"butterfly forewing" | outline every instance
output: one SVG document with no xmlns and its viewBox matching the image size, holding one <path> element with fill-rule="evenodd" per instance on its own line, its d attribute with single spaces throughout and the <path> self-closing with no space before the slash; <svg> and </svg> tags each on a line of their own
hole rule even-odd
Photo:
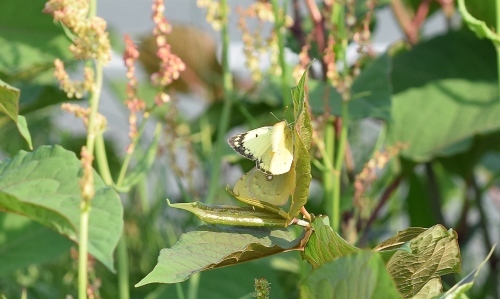
<svg viewBox="0 0 500 299">
<path fill-rule="evenodd" d="M 276 175 L 282 174 L 289 171 L 293 160 L 293 146 L 291 130 L 287 126 L 285 121 L 281 121 L 273 126 L 263 127 L 241 134 L 231 137 L 228 141 L 230 146 L 243 156 L 251 160 L 256 161 L 256 165 L 259 170 L 267 174 Z"/>
</svg>

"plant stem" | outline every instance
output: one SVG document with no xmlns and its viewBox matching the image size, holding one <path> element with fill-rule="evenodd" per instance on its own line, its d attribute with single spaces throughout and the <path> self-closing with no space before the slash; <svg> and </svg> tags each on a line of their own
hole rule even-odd
<svg viewBox="0 0 500 299">
<path fill-rule="evenodd" d="M 331 225 L 334 231 L 339 232 L 340 216 L 340 211 L 341 179 L 342 167 L 345 155 L 346 149 L 349 117 L 348 116 L 348 102 L 344 100 L 342 103 L 342 114 L 340 124 L 340 133 L 338 137 L 338 144 L 335 159 L 334 166 L 335 172 L 334 176 L 333 197 L 333 201 L 331 213 L 332 216 Z"/>
<path fill-rule="evenodd" d="M 211 178 L 209 185 L 209 189 L 206 201 L 208 204 L 213 203 L 219 187 L 219 182 L 221 170 L 220 160 L 221 160 L 223 150 L 225 145 L 226 145 L 224 137 L 228 128 L 232 104 L 232 93 L 233 89 L 232 80 L 232 75 L 229 68 L 229 42 L 228 17 L 228 7 L 227 0 L 221 0 L 221 11 L 222 27 L 221 31 L 222 37 L 222 58 L 223 78 L 224 100 L 222 113 L 218 128 L 215 150 L 211 164 L 212 169 Z"/>
<path fill-rule="evenodd" d="M 478 185 L 476 179 L 472 174 L 471 180 L 471 184 L 474 191 L 474 200 L 480 215 L 479 222 L 481 228 L 483 232 L 483 237 L 484 245 L 486 250 L 490 250 L 494 246 L 492 241 L 490 237 L 490 225 L 488 225 L 488 217 L 484 209 L 482 200 L 483 194 Z M 498 256 L 493 253 L 488 261 L 490 268 L 490 272 L 489 277 L 493 283 L 498 281 Z M 499 294 L 497 288 L 493 288 L 492 294 L 494 298 L 498 298 Z"/>
<path fill-rule="evenodd" d="M 110 172 L 109 165 L 107 158 L 104 139 L 102 134 L 98 134 L 100 135 L 96 136 L 95 155 L 100 176 L 102 177 L 104 182 L 108 185 L 113 185 L 113 180 Z"/>
<path fill-rule="evenodd" d="M 495 47 L 497 55 L 497 70 L 498 74 L 497 78 L 498 82 L 499 92 L 500 94 L 500 44 L 495 44 Z M 495 32 L 499 33 L 500 27 L 500 0 L 497 0 L 495 1 L 496 5 L 496 28 Z"/>
<path fill-rule="evenodd" d="M 284 106 L 290 106 L 292 105 L 290 89 L 288 86 L 287 76 L 288 74 L 288 69 L 285 58 L 284 35 L 285 26 L 284 24 L 286 12 L 284 11 L 282 16 L 280 13 L 280 7 L 278 4 L 278 0 L 271 0 L 274 15 L 275 19 L 275 32 L 277 37 L 279 53 L 279 62 L 281 70 L 281 86 L 283 101 Z M 284 0 L 284 2 L 281 7 L 285 10 L 287 5 L 288 1 Z"/>
<path fill-rule="evenodd" d="M 324 137 L 325 141 L 324 140 L 325 149 L 323 154 L 325 158 L 323 158 L 324 164 L 325 169 L 323 170 L 324 200 L 326 204 L 325 206 L 327 211 L 334 211 L 335 207 L 334 192 L 336 177 L 336 172 L 332 163 L 327 162 L 330 158 L 334 159 L 335 148 L 334 143 L 335 134 L 333 122 L 329 120 L 325 127 Z M 333 218 L 337 219 L 334 213 L 331 213 L 331 222 L 333 225 L 334 221 Z"/>
<path fill-rule="evenodd" d="M 81 206 L 80 219 L 79 244 L 78 273 L 78 290 L 79 298 L 87 298 L 87 289 L 88 275 L 87 271 L 88 242 L 88 231 L 90 207 L 90 203 L 91 199 L 82 198 Z M 89 102 L 90 106 L 90 113 L 88 117 L 88 130 L 86 143 L 86 147 L 89 154 L 94 155 L 95 143 L 96 135 L 101 133 L 97 132 L 96 127 L 96 118 L 98 111 L 98 106 L 102 85 L 103 65 L 97 60 L 95 68 L 95 78 L 94 91 L 91 95 Z"/>
<path fill-rule="evenodd" d="M 128 277 L 129 273 L 128 260 L 127 247 L 126 243 L 125 234 L 122 234 L 117 247 L 117 253 L 118 275 L 118 281 L 119 299 L 130 299 L 129 290 L 129 281 Z"/>
</svg>

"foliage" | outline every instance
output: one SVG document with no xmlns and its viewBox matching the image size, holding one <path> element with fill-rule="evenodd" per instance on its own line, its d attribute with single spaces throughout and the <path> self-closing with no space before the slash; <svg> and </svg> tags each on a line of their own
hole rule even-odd
<svg viewBox="0 0 500 299">
<path fill-rule="evenodd" d="M 449 19 L 454 8 L 451 3 L 409 0 L 394 1 L 308 2 L 307 15 L 288 11 L 287 1 L 258 1 L 239 11 L 238 29 L 242 32 L 247 62 L 253 81 L 231 77 L 229 54 L 229 7 L 227 1 L 200 1 L 214 30 L 221 30 L 222 58 L 217 60 L 215 42 L 206 34 L 192 27 L 170 25 L 163 17 L 163 1 L 153 0 L 155 30 L 137 49 L 130 37 L 115 42 L 114 49 L 125 49 L 126 81 L 103 76 L 103 66 L 110 56 L 108 32 L 95 13 L 95 1 L 79 3 L 85 13 L 65 15 L 71 8 L 54 13 L 61 1 L 4 1 L 0 5 L 0 148 L 0 258 L 0 298 L 92 297 L 97 298 L 382 298 L 461 298 L 468 292 L 472 298 L 498 298 L 498 233 L 498 192 L 500 167 L 499 40 L 494 1 L 457 1 L 464 24 L 433 37 L 420 34 L 427 17 L 441 10 Z M 260 152 L 273 156 L 280 148 L 280 138 L 293 138 L 293 157 L 289 172 L 274 176 L 255 168 L 255 163 L 238 155 L 226 144 L 227 134 L 271 125 L 285 119 L 287 134 L 277 130 L 261 141 L 270 147 Z M 396 43 L 379 54 L 373 52 L 370 37 L 377 26 L 376 11 L 390 4 L 408 43 Z M 113 91 L 118 103 L 128 108 L 128 123 L 119 123 L 120 133 L 104 134 L 112 121 L 100 113 L 99 104 L 106 96 L 101 87 Z M 58 121 L 61 109 L 83 119 L 84 134 L 79 135 Z M 177 95 L 188 92 L 204 99 L 204 110 L 195 116 L 181 109 L 198 105 Z M 136 78 L 134 65 L 139 60 L 151 77 L 150 82 Z M 264 72 L 255 59 L 268 50 L 271 66 Z M 292 66 L 285 56 L 285 47 L 295 51 L 300 61 Z M 257 18 L 257 34 L 253 34 L 245 18 Z M 354 43 L 360 48 L 355 59 L 351 59 L 347 49 Z M 66 70 L 79 74 L 84 81 L 71 81 Z M 151 122 L 157 123 L 154 133 L 148 132 Z M 114 135 L 127 136 L 127 145 Z M 487 272 L 487 279 L 478 279 L 480 272 Z"/>
</svg>

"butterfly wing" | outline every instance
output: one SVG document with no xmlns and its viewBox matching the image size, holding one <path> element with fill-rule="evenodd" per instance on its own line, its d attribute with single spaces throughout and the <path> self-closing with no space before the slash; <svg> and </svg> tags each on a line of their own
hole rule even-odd
<svg viewBox="0 0 500 299">
<path fill-rule="evenodd" d="M 249 131 L 245 133 L 239 134 L 232 137 L 228 140 L 229 145 L 237 152 L 241 155 L 250 160 L 255 161 L 260 160 L 262 156 L 264 156 L 266 152 L 271 150 L 272 145 L 271 142 L 272 132 L 273 126 L 269 126 L 267 127 L 263 127 Z"/>
<path fill-rule="evenodd" d="M 269 163 L 269 172 L 273 174 L 277 175 L 285 173 L 289 171 L 291 167 L 293 159 L 293 145 L 292 132 L 284 120 L 278 123 L 273 126 L 272 135 L 272 152 L 271 157 Z"/>
<path fill-rule="evenodd" d="M 294 168 L 291 168 L 289 172 L 281 175 L 273 175 L 270 180 L 268 175 L 260 171 L 256 168 L 254 168 L 248 172 L 239 180 L 238 180 L 233 189 L 234 193 L 240 196 L 262 201 L 279 206 L 286 204 L 290 196 L 295 191 L 295 185 L 296 173 Z"/>
<path fill-rule="evenodd" d="M 285 121 L 281 121 L 273 126 L 263 127 L 240 134 L 232 137 L 227 141 L 231 147 L 241 155 L 251 160 L 256 161 L 256 165 L 259 170 L 267 174 L 273 175 L 277 175 L 285 173 L 289 171 L 293 160 L 293 144 L 291 131 L 288 127 Z"/>
</svg>

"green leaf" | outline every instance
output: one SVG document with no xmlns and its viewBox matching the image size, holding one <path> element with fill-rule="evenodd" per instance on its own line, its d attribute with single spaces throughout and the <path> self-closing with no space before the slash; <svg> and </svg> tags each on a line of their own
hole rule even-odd
<svg viewBox="0 0 500 299">
<path fill-rule="evenodd" d="M 34 84 L 29 81 L 27 82 L 22 82 L 15 84 L 22 92 L 20 97 L 20 101 L 19 106 L 20 114 L 26 115 L 31 112 L 32 112 L 54 105 L 62 103 L 68 101 L 68 98 L 65 92 L 61 90 L 58 86 L 52 85 L 44 85 Z"/>
<path fill-rule="evenodd" d="M 232 225 L 260 227 L 266 226 L 277 227 L 286 227 L 289 222 L 287 218 L 281 216 L 279 212 L 257 207 L 258 206 L 244 207 L 221 205 L 208 205 L 200 202 L 180 203 L 171 204 L 167 198 L 168 206 L 188 211 L 194 214 L 203 221 L 210 224 Z M 237 198 L 241 200 L 238 196 L 233 194 Z"/>
<path fill-rule="evenodd" d="M 376 246 L 373 250 L 376 251 L 389 250 L 397 248 L 417 237 L 417 236 L 426 231 L 426 229 L 424 228 L 415 227 L 411 227 L 404 230 L 400 231 L 394 236 L 382 242 Z"/>
<path fill-rule="evenodd" d="M 468 139 L 477 134 L 489 133 L 500 128 L 500 122 L 496 116 L 500 113 L 495 64 L 490 62 L 496 60 L 494 49 L 489 41 L 479 40 L 470 33 L 464 32 L 451 32 L 419 44 L 409 51 L 396 55 L 393 59 L 392 81 L 395 93 L 392 105 L 392 120 L 388 126 L 387 138 L 390 145 L 400 142 L 406 143 L 409 147 L 400 154 L 416 162 L 426 162 L 438 156 L 450 156 L 467 150 L 473 144 Z"/>
<path fill-rule="evenodd" d="M 136 287 L 151 283 L 175 283 L 183 281 L 193 274 L 202 271 L 236 264 L 293 249 L 299 246 L 300 238 L 296 239 L 290 231 L 265 228 L 258 229 L 241 227 L 201 226 L 195 231 L 183 234 L 177 243 L 171 248 L 162 249 L 159 256 L 157 265 L 147 276 L 137 283 Z"/>
<path fill-rule="evenodd" d="M 53 229 L 77 243 L 80 226 L 80 212 L 81 194 L 79 183 L 81 172 L 81 165 L 74 153 L 66 150 L 59 146 L 43 146 L 30 153 L 21 151 L 13 158 L 0 162 L 0 209 L 23 215 Z M 112 254 L 122 232 L 123 224 L 123 209 L 117 193 L 111 187 L 106 186 L 98 174 L 94 172 L 94 180 L 95 196 L 91 202 L 89 233 L 89 252 L 109 269 L 113 269 L 113 259 Z"/>
<path fill-rule="evenodd" d="M 413 239 L 408 244 L 410 251 L 397 251 L 387 263 L 387 270 L 396 283 L 398 290 L 403 294 L 405 298 L 410 298 L 418 294 L 426 285 L 429 292 L 435 289 L 435 282 L 430 284 L 428 282 L 445 274 L 460 272 L 461 258 L 456 234 L 453 230 L 448 231 L 441 225 L 437 225 L 428 229 Z"/>
<path fill-rule="evenodd" d="M 41 225 L 24 217 L 10 213 L 0 213 L 0 221 L 2 229 L 0 231 L 0 277 L 11 273 L 16 270 L 32 265 L 49 261 L 68 251 L 72 244 L 68 239 Z M 34 246 L 36 243 L 36 251 Z"/>
<path fill-rule="evenodd" d="M 383 54 L 366 66 L 355 80 L 351 90 L 352 98 L 348 105 L 349 119 L 360 119 L 370 117 L 389 120 L 391 118 L 390 113 L 392 90 L 390 79 L 391 66 L 391 62 L 390 58 L 387 54 Z M 325 95 L 330 95 L 328 104 L 330 108 L 335 115 L 341 115 L 342 99 L 341 95 L 328 83 L 310 80 L 310 104 L 314 113 L 323 113 L 325 105 L 324 101 Z"/>
<path fill-rule="evenodd" d="M 6 115 L 15 122 L 17 122 L 18 109 L 18 105 L 20 93 L 19 89 L 16 88 L 8 84 L 1 80 L 0 81 L 0 112 Z"/>
<path fill-rule="evenodd" d="M 320 216 L 315 218 L 311 225 L 313 230 L 313 232 L 308 241 L 302 254 L 303 258 L 305 259 L 315 268 L 327 262 L 359 251 L 359 249 L 349 244 L 336 233 L 329 225 L 328 217 Z"/>
<path fill-rule="evenodd" d="M 295 128 L 294 133 L 294 156 L 295 178 L 295 188 L 292 196 L 290 208 L 288 212 L 289 219 L 295 218 L 298 214 L 300 210 L 307 202 L 309 194 L 309 187 L 312 179 L 311 172 L 310 157 L 309 150 L 311 146 L 312 136 L 312 130 L 311 119 L 309 112 L 308 105 L 305 98 L 305 83 L 307 76 L 307 69 L 303 74 L 297 86 L 293 87 L 291 92 L 294 105 Z"/>
<path fill-rule="evenodd" d="M 488 255 L 476 268 L 445 293 L 441 295 L 438 299 L 458 299 L 463 298 L 462 295 L 473 286 L 475 280 L 478 276 L 480 272 L 495 251 L 495 246 L 493 246 Z"/>
<path fill-rule="evenodd" d="M 485 38 L 489 39 L 496 44 L 500 44 L 500 36 L 491 30 L 485 22 L 477 19 L 468 12 L 465 4 L 463 0 L 458 0 L 458 7 L 461 14 L 464 20 L 468 26 L 470 30 L 474 32 L 480 38 Z M 491 1 L 490 7 L 493 12 L 495 9 L 495 5 Z M 475 2 L 480 2 L 479 0 Z"/>
<path fill-rule="evenodd" d="M 334 298 L 338 299 L 347 298 L 365 299 L 372 298 L 374 299 L 379 298 L 389 299 L 394 298 L 403 298 L 399 293 L 393 281 L 386 270 L 383 262 L 379 254 L 369 251 L 360 251 L 344 257 L 325 263 L 314 269 L 304 281 L 301 287 L 301 298 Z"/>
<path fill-rule="evenodd" d="M 42 12 L 46 1 L 42 0 L 5 0 L 0 3 L 0 47 L 1 51 L 0 68 L 0 72 L 11 75 L 28 70 L 32 70 L 34 75 L 40 67 L 45 70 L 44 65 L 53 65 L 54 58 L 67 59 L 71 57 L 69 50 L 70 41 L 62 32 L 61 28 L 55 24 L 51 16 Z"/>
<path fill-rule="evenodd" d="M 376 246 L 373 250 L 378 251 L 385 262 L 389 261 L 395 253 L 401 250 L 411 253 L 411 249 L 408 242 L 416 237 L 425 231 L 425 228 L 410 227 L 410 228 L 400 231 L 394 236 L 390 238 Z"/>
<path fill-rule="evenodd" d="M 33 148 L 31 137 L 27 124 L 25 116 L 19 115 L 17 117 L 17 127 L 20 133 L 26 141 L 27 142 L 30 149 L 32 150 Z"/>
<path fill-rule="evenodd" d="M 309 192 L 310 183 L 312 179 L 311 172 L 311 168 L 309 152 L 299 136 L 295 130 L 294 146 L 295 180 L 295 189 L 292 195 L 291 203 L 289 211 L 288 210 L 289 219 L 292 219 L 297 216 L 301 208 L 307 203 Z"/>
<path fill-rule="evenodd" d="M 413 299 L 432 299 L 434 298 L 442 292 L 442 285 L 441 280 L 439 277 L 436 277 L 432 278 L 420 289 L 418 293 L 411 297 Z"/>
<path fill-rule="evenodd" d="M 270 258 L 261 259 L 242 264 L 232 265 L 234 266 L 214 269 L 208 273 L 202 274 L 199 281 L 198 290 L 199 298 L 208 299 L 233 298 L 250 299 L 249 294 L 254 293 L 254 278 L 265 277 L 271 285 L 270 294 L 269 298 L 275 299 L 290 298 L 284 295 L 284 289 L 288 284 L 293 282 L 287 281 L 287 285 L 283 284 L 282 274 L 274 270 L 271 266 L 273 262 Z M 166 284 L 155 287 L 153 292 L 148 292 L 148 295 L 143 299 L 179 299 L 183 298 L 175 290 L 181 285 L 185 293 L 189 291 L 190 285 L 190 281 L 185 281 L 178 284 Z"/>
<path fill-rule="evenodd" d="M 161 125 L 157 124 L 153 139 L 146 151 L 141 157 L 131 172 L 128 173 L 123 182 L 123 187 L 126 192 L 136 185 L 145 175 L 154 163 L 156 156 L 158 145 L 159 139 L 161 135 Z"/>
</svg>

